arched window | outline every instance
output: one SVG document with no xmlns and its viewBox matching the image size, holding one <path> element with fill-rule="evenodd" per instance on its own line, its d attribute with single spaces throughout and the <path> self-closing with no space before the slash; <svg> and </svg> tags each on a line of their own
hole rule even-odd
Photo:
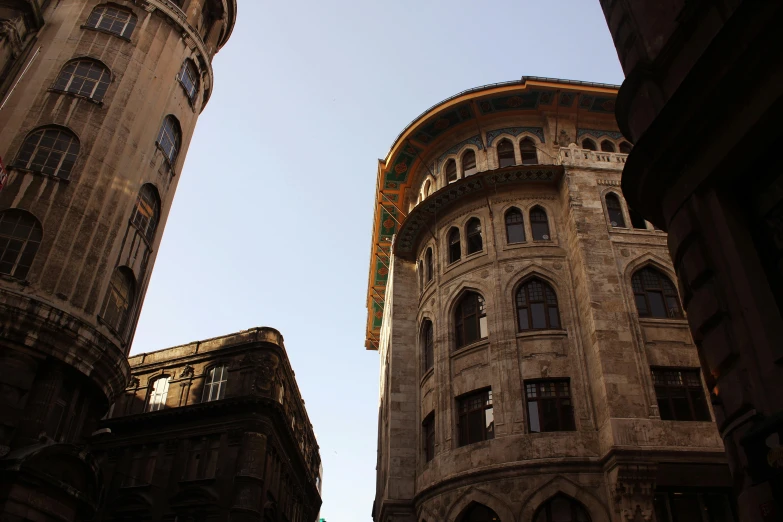
<svg viewBox="0 0 783 522">
<path fill-rule="evenodd" d="M 633 210 L 629 206 L 628 211 L 632 227 L 636 229 L 640 229 L 647 230 L 647 225 L 645 219 L 638 213 Z"/>
<path fill-rule="evenodd" d="M 96 7 L 92 12 L 85 27 L 103 30 L 126 38 L 130 38 L 137 23 L 137 18 L 133 13 L 127 10 L 112 6 L 104 5 Z"/>
<path fill-rule="evenodd" d="M 590 522 L 590 518 L 586 510 L 581 504 L 574 500 L 561 494 L 554 497 L 541 506 L 537 511 L 533 519 L 534 522 Z"/>
<path fill-rule="evenodd" d="M 483 243 L 481 227 L 481 221 L 477 218 L 471 218 L 467 223 L 466 228 L 467 250 L 467 255 L 483 250 Z"/>
<path fill-rule="evenodd" d="M 160 147 L 170 164 L 173 165 L 177 157 L 181 143 L 181 133 L 179 123 L 174 116 L 168 115 L 164 120 L 156 143 Z"/>
<path fill-rule="evenodd" d="M 682 312 L 676 287 L 668 277 L 658 270 L 648 266 L 636 272 L 632 278 L 632 285 L 639 317 L 668 318 L 682 318 Z"/>
<path fill-rule="evenodd" d="M 585 138 L 582 142 L 582 148 L 587 150 L 596 151 L 597 151 L 597 146 L 595 142 L 591 139 L 589 138 Z"/>
<path fill-rule="evenodd" d="M 420 290 L 423 290 L 424 286 L 424 264 L 422 260 L 419 260 L 418 265 L 419 280 L 420 286 Z"/>
<path fill-rule="evenodd" d="M 160 410 L 165 407 L 169 386 L 170 377 L 164 376 L 156 379 L 152 384 L 147 405 L 147 411 L 152 412 Z"/>
<path fill-rule="evenodd" d="M 513 143 L 507 139 L 502 139 L 497 146 L 498 164 L 500 168 L 516 165 Z"/>
<path fill-rule="evenodd" d="M 520 141 L 520 150 L 522 162 L 523 165 L 534 165 L 538 164 L 537 150 L 533 141 L 529 138 L 525 138 Z"/>
<path fill-rule="evenodd" d="M 14 165 L 21 168 L 54 176 L 64 179 L 68 178 L 76 161 L 80 148 L 79 141 L 71 131 L 61 128 L 40 128 L 27 136 L 16 158 Z"/>
<path fill-rule="evenodd" d="M 553 289 L 545 282 L 537 278 L 533 278 L 524 283 L 518 290 L 516 294 L 516 305 L 519 331 L 534 329 L 559 329 L 560 325 L 557 298 Z"/>
<path fill-rule="evenodd" d="M 614 143 L 608 140 L 603 140 L 601 143 L 601 151 L 614 153 L 616 150 Z"/>
<path fill-rule="evenodd" d="M 507 236 L 507 241 L 509 244 L 516 243 L 520 243 L 525 241 L 524 221 L 523 214 L 518 208 L 513 207 L 507 211 L 505 215 L 505 221 Z"/>
<path fill-rule="evenodd" d="M 476 157 L 475 153 L 472 149 L 468 149 L 462 156 L 462 164 L 463 178 L 474 174 L 477 172 L 476 161 Z"/>
<path fill-rule="evenodd" d="M 609 220 L 612 227 L 617 227 L 624 228 L 626 227 L 620 201 L 617 195 L 611 192 L 606 194 L 605 198 L 608 216 L 609 216 Z"/>
<path fill-rule="evenodd" d="M 535 206 L 530 212 L 531 229 L 533 237 L 533 240 L 550 240 L 550 234 L 547 214 L 543 208 L 539 206 Z"/>
<path fill-rule="evenodd" d="M 139 192 L 131 218 L 132 223 L 144 236 L 151 244 L 154 241 L 156 228 L 159 221 L 160 207 L 156 189 L 150 184 L 144 184 Z"/>
<path fill-rule="evenodd" d="M 446 177 L 449 184 L 457 181 L 457 168 L 455 160 L 451 159 L 452 160 L 447 161 L 445 169 Z"/>
<path fill-rule="evenodd" d="M 17 279 L 24 280 L 28 273 L 41 242 L 42 238 L 42 228 L 37 219 L 31 214 L 25 211 L 17 209 L 11 209 L 0 212 L 0 273 L 5 274 Z"/>
<path fill-rule="evenodd" d="M 619 149 L 621 153 L 625 154 L 629 154 L 631 151 L 632 147 L 628 142 L 624 141 L 622 141 L 619 146 Z"/>
<path fill-rule="evenodd" d="M 95 60 L 89 59 L 79 59 L 67 63 L 61 70 L 55 82 L 53 88 L 60 91 L 71 93 L 89 98 L 96 101 L 102 101 L 110 82 L 111 74 L 108 68 L 103 64 Z"/>
<path fill-rule="evenodd" d="M 449 263 L 457 261 L 461 258 L 461 251 L 460 236 L 459 229 L 453 227 L 450 231 L 448 236 L 449 250 Z"/>
<path fill-rule="evenodd" d="M 126 267 L 119 267 L 113 273 L 101 312 L 101 320 L 116 332 L 120 334 L 124 333 L 135 297 L 135 286 L 132 274 Z"/>
<path fill-rule="evenodd" d="M 455 310 L 456 347 L 464 346 L 487 337 L 488 333 L 487 328 L 487 321 L 483 296 L 475 292 L 466 292 L 460 300 Z"/>
<path fill-rule="evenodd" d="M 198 71 L 193 61 L 189 59 L 186 59 L 182 66 L 177 78 L 181 84 L 191 102 L 194 102 L 199 89 L 199 78 Z"/>
<path fill-rule="evenodd" d="M 432 281 L 434 275 L 433 256 L 433 252 L 431 247 L 427 249 L 425 254 L 426 274 L 426 278 L 427 282 Z"/>
<path fill-rule="evenodd" d="M 223 399 L 225 395 L 227 383 L 228 371 L 226 365 L 221 365 L 219 366 L 215 366 L 209 369 L 206 375 L 202 402 L 208 402 Z"/>
<path fill-rule="evenodd" d="M 425 372 L 434 366 L 434 334 L 432 322 L 429 320 L 425 320 L 422 326 L 421 333 L 422 354 L 424 369 Z"/>
<path fill-rule="evenodd" d="M 476 503 L 474 502 L 469 505 L 460 519 L 460 522 L 500 522 L 499 516 L 492 510 L 482 504 Z"/>
<path fill-rule="evenodd" d="M 422 199 L 423 199 L 429 196 L 431 192 L 431 183 L 429 179 L 425 181 L 422 192 Z"/>
</svg>

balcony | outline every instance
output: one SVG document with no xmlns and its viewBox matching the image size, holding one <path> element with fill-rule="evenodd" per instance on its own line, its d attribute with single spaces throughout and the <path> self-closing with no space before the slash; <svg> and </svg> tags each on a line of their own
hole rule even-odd
<svg viewBox="0 0 783 522">
<path fill-rule="evenodd" d="M 605 152 L 568 147 L 568 148 L 560 148 L 557 159 L 560 165 L 568 167 L 584 167 L 622 171 L 626 162 L 628 154 Z"/>
</svg>

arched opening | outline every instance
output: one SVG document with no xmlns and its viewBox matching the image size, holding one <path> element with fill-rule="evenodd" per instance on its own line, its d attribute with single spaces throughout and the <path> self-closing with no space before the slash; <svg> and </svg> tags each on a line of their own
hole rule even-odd
<svg viewBox="0 0 783 522">
<path fill-rule="evenodd" d="M 38 128 L 27 136 L 16 158 L 14 165 L 20 168 L 53 176 L 64 179 L 68 179 L 80 151 L 80 144 L 75 134 L 66 128 L 56 127 Z"/>
<path fill-rule="evenodd" d="M 52 89 L 82 96 L 100 102 L 103 98 L 109 86 L 111 74 L 108 68 L 99 61 L 91 59 L 79 59 L 68 62 L 61 70 Z"/>
<path fill-rule="evenodd" d="M 497 148 L 498 164 L 499 168 L 516 165 L 513 143 L 507 139 L 503 139 L 498 142 Z"/>
<path fill-rule="evenodd" d="M 678 292 L 672 281 L 664 274 L 650 265 L 635 272 L 632 278 L 632 285 L 639 317 L 664 318 L 682 318 L 682 312 Z"/>
<path fill-rule="evenodd" d="M 112 5 L 99 5 L 93 9 L 85 25 L 86 27 L 105 31 L 129 39 L 134 31 L 137 21 L 135 14 L 128 10 Z"/>
<path fill-rule="evenodd" d="M 427 319 L 423 322 L 421 330 L 421 341 L 422 351 L 423 369 L 425 372 L 434 366 L 434 336 L 433 325 L 431 321 Z"/>
<path fill-rule="evenodd" d="M 538 164 L 537 150 L 534 143 L 532 139 L 526 137 L 520 141 L 520 149 L 522 164 L 525 165 L 534 165 Z"/>
<path fill-rule="evenodd" d="M 228 370 L 225 365 L 220 365 L 218 366 L 214 366 L 206 372 L 204 388 L 202 402 L 209 402 L 222 399 L 225 397 L 227 384 Z"/>
<path fill-rule="evenodd" d="M 425 181 L 422 191 L 422 199 L 423 199 L 429 196 L 431 192 L 431 183 L 429 179 Z"/>
<path fill-rule="evenodd" d="M 194 102 L 199 89 L 199 77 L 198 70 L 194 62 L 187 58 L 183 63 L 182 67 L 178 76 L 178 79 L 190 101 L 192 104 Z"/>
<path fill-rule="evenodd" d="M 597 151 L 597 147 L 596 142 L 589 138 L 585 138 L 582 142 L 582 148 L 587 150 L 596 151 Z"/>
<path fill-rule="evenodd" d="M 449 184 L 457 181 L 457 168 L 455 160 L 451 159 L 446 162 L 445 171 L 446 177 Z"/>
<path fill-rule="evenodd" d="M 163 152 L 170 165 L 175 164 L 181 144 L 181 132 L 178 120 L 172 115 L 168 115 L 164 120 L 159 133 L 157 144 Z"/>
<path fill-rule="evenodd" d="M 557 296 L 549 284 L 534 276 L 519 287 L 516 294 L 516 306 L 519 332 L 534 329 L 559 329 L 561 325 L 559 318 L 558 303 Z"/>
<path fill-rule="evenodd" d="M 20 209 L 11 209 L 0 212 L 0 273 L 5 274 L 19 280 L 24 280 L 28 274 L 42 239 L 42 227 L 36 218 L 28 212 Z"/>
<path fill-rule="evenodd" d="M 632 147 L 628 142 L 624 141 L 622 141 L 619 146 L 619 149 L 621 153 L 626 154 L 630 154 Z"/>
<path fill-rule="evenodd" d="M 610 225 L 613 227 L 625 228 L 626 226 L 620 201 L 617 195 L 611 192 L 606 194 L 605 199 L 607 211 L 609 217 Z"/>
<path fill-rule="evenodd" d="M 154 186 L 150 184 L 146 184 L 140 189 L 131 218 L 131 222 L 151 244 L 154 241 L 156 228 L 159 221 L 160 209 L 159 197 Z"/>
<path fill-rule="evenodd" d="M 157 411 L 163 409 L 166 403 L 170 380 L 170 376 L 161 376 L 153 381 L 151 385 L 149 396 L 148 398 L 146 411 L 151 412 Z"/>
<path fill-rule="evenodd" d="M 517 243 L 521 243 L 525 241 L 524 220 L 523 214 L 517 207 L 513 207 L 507 211 L 505 215 L 505 221 L 507 237 L 507 242 L 510 244 Z"/>
<path fill-rule="evenodd" d="M 500 518 L 493 510 L 482 504 L 474 502 L 469 505 L 458 519 L 459 522 L 500 522 Z"/>
<path fill-rule="evenodd" d="M 547 214 L 545 210 L 539 206 L 535 206 L 530 212 L 531 229 L 533 237 L 533 240 L 550 240 L 550 233 Z"/>
<path fill-rule="evenodd" d="M 487 337 L 488 333 L 487 322 L 484 298 L 476 292 L 468 291 L 461 298 L 455 309 L 455 336 L 457 348 L 467 345 Z"/>
<path fill-rule="evenodd" d="M 469 255 L 483 250 L 483 240 L 482 236 L 481 223 L 478 218 L 471 218 L 466 225 L 467 253 Z"/>
<path fill-rule="evenodd" d="M 102 309 L 101 316 L 102 321 L 119 335 L 123 335 L 127 326 L 133 304 L 135 300 L 135 282 L 131 271 L 126 267 L 118 267 L 112 275 L 109 286 Z"/>
<path fill-rule="evenodd" d="M 608 152 L 612 153 L 616 152 L 616 149 L 614 143 L 608 140 L 603 140 L 601 143 L 601 151 L 604 152 Z"/>
<path fill-rule="evenodd" d="M 542 505 L 537 511 L 533 519 L 534 522 L 591 522 L 589 515 L 584 507 L 580 503 L 573 499 L 564 495 L 560 494 L 554 497 Z"/>
<path fill-rule="evenodd" d="M 469 148 L 462 156 L 462 164 L 463 178 L 474 174 L 477 172 L 476 157 L 475 152 Z"/>
<path fill-rule="evenodd" d="M 428 283 L 433 280 L 434 274 L 433 251 L 431 247 L 427 249 L 425 256 L 426 272 L 426 280 Z"/>
<path fill-rule="evenodd" d="M 461 257 L 461 252 L 460 233 L 458 228 L 454 227 L 450 230 L 448 237 L 449 249 L 449 264 L 459 260 Z"/>
</svg>

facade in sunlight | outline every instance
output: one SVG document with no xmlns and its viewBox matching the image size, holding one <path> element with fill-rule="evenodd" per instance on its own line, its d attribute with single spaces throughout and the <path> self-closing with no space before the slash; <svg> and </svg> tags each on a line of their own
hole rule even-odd
<svg viewBox="0 0 783 522">
<path fill-rule="evenodd" d="M 370 265 L 366 348 L 378 351 L 381 368 L 376 499 L 372 510 L 375 522 L 578 522 L 699 520 L 721 522 L 735 521 L 729 471 L 667 249 L 667 237 L 627 205 L 620 189 L 621 173 L 632 145 L 621 136 L 614 120 L 616 86 L 536 78 L 467 90 L 427 110 L 402 131 L 379 166 Z"/>
<path fill-rule="evenodd" d="M 321 467 L 318 446 L 279 332 L 271 328 L 259 328 L 130 357 L 131 380 L 92 440 L 91 449 L 101 466 L 104 486 L 103 501 L 95 521 L 146 520 L 207 522 L 232 521 L 266 521 L 315 522 L 321 503 Z"/>
<path fill-rule="evenodd" d="M 230 37 L 236 18 L 236 0 L 24 0 L 0 2 L 0 156 L 9 173 L 0 190 L 0 437 L 0 518 L 4 521 L 70 521 L 91 516 L 97 508 L 102 483 L 96 460 L 82 445 L 116 397 L 124 391 L 131 372 L 126 358 L 165 224 L 194 127 L 213 90 L 212 58 Z"/>
</svg>

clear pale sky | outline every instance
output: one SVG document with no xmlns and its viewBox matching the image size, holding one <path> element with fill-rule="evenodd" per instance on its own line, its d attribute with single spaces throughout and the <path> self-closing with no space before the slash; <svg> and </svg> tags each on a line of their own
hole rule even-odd
<svg viewBox="0 0 783 522">
<path fill-rule="evenodd" d="M 623 76 L 598 0 L 502 0 L 482 2 L 458 0 L 332 1 L 269 2 L 258 0 L 238 0 L 238 21 L 230 41 L 214 59 L 215 89 L 196 127 L 163 238 L 131 353 L 146 352 L 263 325 L 280 329 L 317 437 L 324 466 L 323 516 L 329 522 L 369 522 L 375 490 L 376 441 L 379 361 L 377 353 L 364 350 L 365 309 L 377 158 L 384 157 L 397 134 L 425 109 L 464 89 L 530 75 L 620 84 Z"/>
</svg>

